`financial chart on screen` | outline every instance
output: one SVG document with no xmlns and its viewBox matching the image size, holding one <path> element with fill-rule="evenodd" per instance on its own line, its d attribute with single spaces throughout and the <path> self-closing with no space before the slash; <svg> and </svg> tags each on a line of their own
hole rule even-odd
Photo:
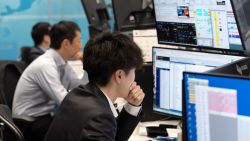
<svg viewBox="0 0 250 141">
<path fill-rule="evenodd" d="M 184 46 L 201 47 L 208 47 L 220 49 L 237 50 L 244 50 L 241 40 L 236 22 L 236 19 L 231 6 L 230 0 L 154 0 L 154 5 L 156 17 L 156 25 L 158 40 L 159 43 L 167 44 L 171 44 Z"/>
<path fill-rule="evenodd" d="M 182 116 L 182 86 L 183 72 L 185 71 L 200 72 L 204 72 L 219 66 L 221 66 L 243 58 L 242 56 L 225 55 L 209 53 L 181 50 L 166 48 L 161 48 L 153 47 L 153 63 L 154 85 L 154 91 L 153 110 L 159 112 L 170 115 L 178 116 Z"/>
</svg>

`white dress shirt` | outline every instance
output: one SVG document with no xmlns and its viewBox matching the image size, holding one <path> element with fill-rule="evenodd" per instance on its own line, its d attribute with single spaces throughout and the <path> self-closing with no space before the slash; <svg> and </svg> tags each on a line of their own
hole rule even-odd
<svg viewBox="0 0 250 141">
<path fill-rule="evenodd" d="M 80 84 L 85 84 L 89 81 L 84 79 L 82 80 L 79 79 L 73 70 L 54 49 L 50 49 L 44 53 L 46 54 L 41 55 L 26 68 L 19 80 L 16 88 L 14 97 L 13 102 L 13 106 L 12 110 L 14 115 L 25 115 L 35 117 L 53 113 L 54 111 L 60 104 L 68 92 L 70 90 L 76 87 Z"/>
</svg>

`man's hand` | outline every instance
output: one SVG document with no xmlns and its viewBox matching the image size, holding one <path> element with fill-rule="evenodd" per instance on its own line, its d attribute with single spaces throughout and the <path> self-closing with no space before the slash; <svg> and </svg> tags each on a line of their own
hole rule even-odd
<svg viewBox="0 0 250 141">
<path fill-rule="evenodd" d="M 72 59 L 77 60 L 82 60 L 83 56 L 83 52 L 81 51 L 77 52 L 72 58 Z"/>
<path fill-rule="evenodd" d="M 140 87 L 140 86 L 135 83 L 137 82 L 133 82 L 131 86 L 130 87 L 130 91 L 127 98 L 126 99 L 131 105 L 135 106 L 139 106 L 142 102 L 144 98 L 145 95 L 143 91 Z"/>
</svg>

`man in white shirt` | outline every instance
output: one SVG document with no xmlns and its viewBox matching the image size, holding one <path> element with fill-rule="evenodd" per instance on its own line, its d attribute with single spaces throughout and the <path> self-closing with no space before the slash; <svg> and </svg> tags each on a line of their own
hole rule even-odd
<svg viewBox="0 0 250 141">
<path fill-rule="evenodd" d="M 79 52 L 82 47 L 81 40 L 81 36 L 80 29 L 77 24 L 67 21 L 61 21 L 53 26 L 50 33 L 51 41 L 51 48 L 44 54 L 39 57 L 28 66 L 22 75 L 18 82 L 15 92 L 13 102 L 13 106 L 12 110 L 14 115 L 23 115 L 33 117 L 36 119 L 32 124 L 30 133 L 32 140 L 42 140 L 49 126 L 54 114 L 62 101 L 68 92 L 79 85 L 87 83 L 87 80 L 84 81 L 79 79 L 71 67 L 67 64 L 67 60 L 72 57 Z"/>
<path fill-rule="evenodd" d="M 101 36 L 89 41 L 84 49 L 84 55 L 83 60 L 84 68 L 88 74 L 90 82 L 86 85 L 81 85 L 78 87 L 73 89 L 64 99 L 45 137 L 44 141 L 54 141 L 56 140 L 65 141 L 127 141 L 141 118 L 141 104 L 145 95 L 142 89 L 134 82 L 135 78 L 135 70 L 141 67 L 143 60 L 142 53 L 139 47 L 128 37 L 119 33 L 106 33 Z M 112 103 L 119 97 L 125 98 L 127 102 L 122 111 L 118 114 Z"/>
</svg>

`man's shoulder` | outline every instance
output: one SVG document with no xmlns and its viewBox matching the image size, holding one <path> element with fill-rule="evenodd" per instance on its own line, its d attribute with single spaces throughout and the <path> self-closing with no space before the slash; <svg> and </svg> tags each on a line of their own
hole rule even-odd
<svg viewBox="0 0 250 141">
<path fill-rule="evenodd" d="M 41 55 L 45 52 L 40 51 L 42 50 L 37 48 L 39 47 L 32 47 L 30 50 L 30 54 L 39 54 Z"/>
<path fill-rule="evenodd" d="M 44 54 L 42 55 L 36 59 L 26 68 L 24 72 L 26 74 L 27 72 L 30 76 L 30 73 L 34 74 L 34 73 L 36 74 L 40 72 L 43 72 L 48 71 L 54 68 L 56 69 L 56 64 L 53 59 L 54 58 L 51 58 L 44 55 L 46 54 Z"/>
<path fill-rule="evenodd" d="M 47 53 L 42 54 L 39 58 L 38 58 L 35 60 L 34 61 L 31 65 L 34 67 L 41 67 L 52 66 L 56 66 L 56 62 L 55 62 L 53 57 L 49 54 Z"/>
<path fill-rule="evenodd" d="M 102 98 L 101 93 L 97 92 L 95 89 L 89 88 L 88 84 L 86 85 L 79 85 L 79 86 L 71 90 L 68 95 L 67 94 L 68 99 L 78 99 L 84 101 L 93 102 L 93 103 L 95 102 L 96 104 L 101 103 L 98 101 L 106 101 L 104 100 L 106 99 Z"/>
<path fill-rule="evenodd" d="M 110 109 L 109 105 L 106 99 L 105 100 L 105 96 L 102 96 L 102 93 L 100 93 L 94 89 L 88 87 L 90 86 L 87 85 L 81 85 L 71 91 L 65 98 L 62 104 L 63 105 L 65 106 L 72 105 L 79 107 L 83 108 L 81 109 L 86 109 L 95 111 L 95 114 L 99 113 L 99 114 L 103 112 L 104 111 L 108 111 L 108 109 Z"/>
<path fill-rule="evenodd" d="M 47 134 L 47 138 L 52 139 L 55 133 L 61 134 L 60 138 L 67 139 L 69 135 L 74 137 L 74 140 L 78 140 L 80 136 L 83 140 L 87 140 L 90 132 L 96 134 L 95 129 L 99 130 L 107 130 L 111 133 L 109 135 L 115 133 L 116 126 L 116 120 L 112 114 L 108 105 L 104 103 L 102 98 L 96 96 L 92 90 L 88 88 L 89 87 L 85 85 L 81 85 L 74 89 L 66 96 L 61 104 L 59 109 L 55 116 L 55 117 L 50 127 L 50 131 Z M 62 123 L 64 123 L 63 125 L 62 127 Z M 105 126 L 108 125 L 109 127 Z"/>
</svg>

